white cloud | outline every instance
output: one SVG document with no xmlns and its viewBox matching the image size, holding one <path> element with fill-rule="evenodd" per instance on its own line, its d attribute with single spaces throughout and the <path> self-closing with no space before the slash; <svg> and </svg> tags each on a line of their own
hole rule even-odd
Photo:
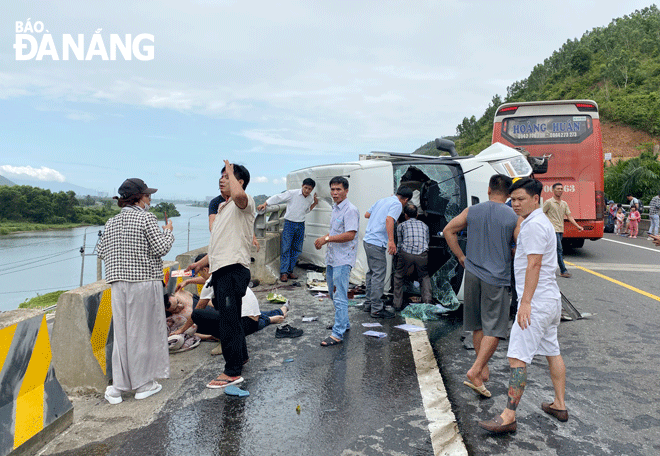
<svg viewBox="0 0 660 456">
<path fill-rule="evenodd" d="M 9 177 L 13 176 L 20 177 L 25 177 L 25 176 L 42 181 L 54 181 L 63 182 L 66 180 L 64 175 L 57 171 L 56 170 L 44 167 L 38 168 L 34 168 L 30 166 L 21 166 L 1 165 L 0 169 L 3 173 Z"/>
<path fill-rule="evenodd" d="M 98 118 L 94 115 L 90 113 L 84 112 L 70 112 L 66 117 L 71 120 L 77 120 L 87 122 L 89 122 Z"/>
<path fill-rule="evenodd" d="M 263 176 L 258 176 L 253 180 L 257 183 L 268 183 L 269 179 L 267 177 Z"/>
<path fill-rule="evenodd" d="M 273 179 L 273 184 L 280 185 L 285 185 L 286 183 L 286 177 L 283 177 L 279 179 L 277 178 Z"/>
</svg>

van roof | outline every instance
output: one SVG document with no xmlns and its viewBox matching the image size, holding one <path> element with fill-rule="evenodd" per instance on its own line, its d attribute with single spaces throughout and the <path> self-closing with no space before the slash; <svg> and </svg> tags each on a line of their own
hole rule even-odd
<svg viewBox="0 0 660 456">
<path fill-rule="evenodd" d="M 451 162 L 457 160 L 463 160 L 475 157 L 473 155 L 459 156 L 454 157 L 448 156 L 441 156 L 423 155 L 408 153 L 387 152 L 381 151 L 373 151 L 369 154 L 360 154 L 360 160 L 375 160 L 373 159 L 391 161 L 416 160 Z"/>
</svg>

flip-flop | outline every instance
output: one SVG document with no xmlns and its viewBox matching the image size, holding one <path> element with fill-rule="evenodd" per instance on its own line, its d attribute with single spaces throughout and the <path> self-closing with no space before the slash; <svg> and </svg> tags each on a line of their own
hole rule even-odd
<svg viewBox="0 0 660 456">
<path fill-rule="evenodd" d="M 234 380 L 226 379 L 221 379 L 217 378 L 208 383 L 205 387 L 212 389 L 221 389 L 231 385 L 235 385 L 244 381 L 244 377 L 238 376 L 240 377 L 234 377 L 233 376 Z"/>
<path fill-rule="evenodd" d="M 485 397 L 489 398 L 491 397 L 491 393 L 482 383 L 482 385 L 478 387 L 470 382 L 469 381 L 465 381 L 462 383 L 466 386 L 467 386 L 477 392 L 481 395 Z"/>
<path fill-rule="evenodd" d="M 232 396 L 245 397 L 249 396 L 249 392 L 241 389 L 234 385 L 230 385 L 225 388 L 225 394 L 228 395 Z"/>
<path fill-rule="evenodd" d="M 333 337 L 328 337 L 321 342 L 321 346 L 324 347 L 333 346 L 341 344 L 344 341 L 340 340 L 338 341 L 332 338 Z"/>
</svg>

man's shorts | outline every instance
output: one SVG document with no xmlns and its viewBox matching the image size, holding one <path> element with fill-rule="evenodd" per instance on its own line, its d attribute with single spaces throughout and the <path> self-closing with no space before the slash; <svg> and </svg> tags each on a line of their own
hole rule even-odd
<svg viewBox="0 0 660 456">
<path fill-rule="evenodd" d="M 464 292 L 464 331 L 470 331 L 483 330 L 484 335 L 503 339 L 507 337 L 508 331 L 509 309 L 510 308 L 508 287 L 501 287 L 489 284 L 483 281 L 465 269 Z"/>
<path fill-rule="evenodd" d="M 557 337 L 557 329 L 560 323 L 561 313 L 561 298 L 554 301 L 532 302 L 531 314 L 530 319 L 532 324 L 523 331 L 516 320 L 512 326 L 507 355 L 508 358 L 514 358 L 529 364 L 535 355 L 548 356 L 556 356 L 560 355 L 560 349 Z"/>
</svg>

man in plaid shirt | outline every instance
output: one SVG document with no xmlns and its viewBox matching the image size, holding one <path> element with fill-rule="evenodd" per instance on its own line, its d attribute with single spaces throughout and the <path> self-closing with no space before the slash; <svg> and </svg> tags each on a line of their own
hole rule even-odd
<svg viewBox="0 0 660 456">
<path fill-rule="evenodd" d="M 408 276 L 410 272 L 415 271 L 421 287 L 422 300 L 426 303 L 432 303 L 431 283 L 427 267 L 428 263 L 429 229 L 426 224 L 416 219 L 417 213 L 417 208 L 414 204 L 410 203 L 403 208 L 404 215 L 406 220 L 397 226 L 398 254 L 394 279 L 394 294 L 393 303 L 395 310 L 403 310 L 403 285 L 404 277 Z"/>
</svg>

